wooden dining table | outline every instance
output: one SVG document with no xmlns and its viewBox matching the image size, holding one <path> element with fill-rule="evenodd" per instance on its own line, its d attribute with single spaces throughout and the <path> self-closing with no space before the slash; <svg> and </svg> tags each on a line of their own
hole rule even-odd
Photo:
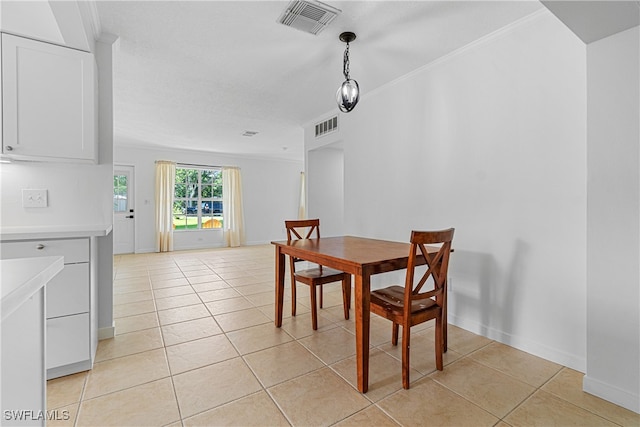
<svg viewBox="0 0 640 427">
<path fill-rule="evenodd" d="M 339 236 L 337 237 L 324 237 L 316 239 L 303 239 L 291 241 L 274 241 L 276 266 L 275 319 L 276 327 L 282 327 L 285 278 L 285 255 L 291 256 L 348 273 L 354 275 L 354 291 L 356 335 L 357 385 L 359 392 L 366 393 L 368 389 L 369 359 L 370 303 L 370 279 L 373 275 L 407 268 L 410 247 L 408 243 L 349 236 Z M 444 348 L 446 352 L 446 292 L 445 290 L 444 321 Z M 434 253 L 439 248 L 433 248 Z M 391 340 L 391 326 L 389 330 Z"/>
</svg>

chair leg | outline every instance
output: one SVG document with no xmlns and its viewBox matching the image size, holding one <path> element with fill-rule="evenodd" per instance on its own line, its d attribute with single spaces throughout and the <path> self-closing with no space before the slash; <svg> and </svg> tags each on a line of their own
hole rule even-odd
<svg viewBox="0 0 640 427">
<path fill-rule="evenodd" d="M 435 334 L 435 350 L 436 366 L 437 370 L 442 371 L 443 369 L 443 358 L 444 340 L 443 321 L 442 316 L 436 317 Z"/>
<path fill-rule="evenodd" d="M 392 327 L 392 345 L 396 346 L 398 342 L 399 324 L 393 322 Z"/>
<path fill-rule="evenodd" d="M 297 315 L 296 314 L 296 303 L 297 299 L 296 292 L 296 288 L 297 288 L 295 279 L 292 278 L 291 286 L 292 292 L 292 307 L 291 311 L 293 316 Z"/>
<path fill-rule="evenodd" d="M 406 324 L 403 327 L 402 338 L 403 342 L 402 355 L 402 381 L 404 389 L 410 389 L 410 326 Z"/>
<path fill-rule="evenodd" d="M 320 296 L 319 300 L 319 304 L 320 308 L 323 308 L 323 285 L 319 285 Z"/>
<path fill-rule="evenodd" d="M 351 294 L 351 279 L 350 274 L 343 279 L 342 284 L 343 298 L 344 316 L 347 321 L 349 318 L 349 314 Z"/>
<path fill-rule="evenodd" d="M 317 314 L 316 293 L 316 286 L 310 285 L 311 310 L 312 322 L 312 326 L 313 330 L 317 330 L 318 326 L 317 325 Z"/>
</svg>

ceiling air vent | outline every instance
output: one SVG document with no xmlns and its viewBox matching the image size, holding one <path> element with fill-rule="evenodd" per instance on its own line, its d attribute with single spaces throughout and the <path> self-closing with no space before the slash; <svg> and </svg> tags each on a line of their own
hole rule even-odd
<svg viewBox="0 0 640 427">
<path fill-rule="evenodd" d="M 316 35 L 324 29 L 341 11 L 337 9 L 317 1 L 299 1 L 295 0 L 290 2 L 288 6 L 278 19 L 278 22 L 287 26 L 309 33 Z"/>
<path fill-rule="evenodd" d="M 334 117 L 319 123 L 315 125 L 315 138 L 325 135 L 338 129 L 338 120 L 337 116 Z"/>
</svg>

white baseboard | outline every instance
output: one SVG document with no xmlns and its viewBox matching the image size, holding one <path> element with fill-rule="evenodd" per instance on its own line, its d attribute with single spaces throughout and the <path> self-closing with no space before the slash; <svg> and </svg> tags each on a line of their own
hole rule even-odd
<svg viewBox="0 0 640 427">
<path fill-rule="evenodd" d="M 602 382 L 586 375 L 583 377 L 583 391 L 606 400 L 627 409 L 640 414 L 640 395 L 634 394 L 630 392 Z"/>
<path fill-rule="evenodd" d="M 214 249 L 227 248 L 223 245 L 217 245 L 213 246 L 206 244 L 208 245 L 189 245 L 182 247 L 174 247 L 174 251 L 189 250 Z M 135 254 L 157 253 L 155 248 L 138 248 L 135 250 Z M 272 241 L 252 241 L 250 242 L 246 242 L 244 246 L 268 245 Z M 286 240 L 286 238 L 280 238 L 279 240 Z"/>
<path fill-rule="evenodd" d="M 452 324 L 477 334 L 494 340 L 542 358 L 562 365 L 583 373 L 586 372 L 586 359 L 577 355 L 568 353 L 525 338 L 483 325 L 472 320 L 463 318 L 449 312 L 448 317 L 448 321 Z"/>
<path fill-rule="evenodd" d="M 80 372 L 89 370 L 92 368 L 92 364 L 90 360 L 86 360 L 80 362 L 74 363 L 67 365 L 54 368 L 49 368 L 46 372 L 47 376 L 47 380 L 49 380 L 69 375 Z"/>
<path fill-rule="evenodd" d="M 244 246 L 252 246 L 263 245 L 267 245 L 271 243 L 271 240 L 267 240 L 269 241 L 256 241 L 246 242 Z M 286 236 L 285 238 L 273 239 L 273 241 L 284 240 L 286 240 Z"/>
<path fill-rule="evenodd" d="M 114 323 L 111 327 L 99 328 L 98 331 L 98 340 L 102 340 L 112 338 L 115 336 L 115 325 Z"/>
<path fill-rule="evenodd" d="M 155 248 L 139 248 L 135 250 L 135 254 L 148 253 L 154 253 L 156 252 Z"/>
</svg>

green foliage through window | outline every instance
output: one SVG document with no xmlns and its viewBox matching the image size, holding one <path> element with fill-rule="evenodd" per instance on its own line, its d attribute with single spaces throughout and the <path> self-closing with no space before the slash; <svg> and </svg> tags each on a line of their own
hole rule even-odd
<svg viewBox="0 0 640 427">
<path fill-rule="evenodd" d="M 128 197 L 127 183 L 128 175 L 114 175 L 113 196 L 113 208 L 114 212 L 124 212 L 128 209 L 127 204 L 127 195 Z"/>
<path fill-rule="evenodd" d="M 218 228 L 222 228 L 222 170 L 217 168 L 176 168 L 176 174 L 173 211 L 173 224 L 175 230 Z"/>
</svg>

